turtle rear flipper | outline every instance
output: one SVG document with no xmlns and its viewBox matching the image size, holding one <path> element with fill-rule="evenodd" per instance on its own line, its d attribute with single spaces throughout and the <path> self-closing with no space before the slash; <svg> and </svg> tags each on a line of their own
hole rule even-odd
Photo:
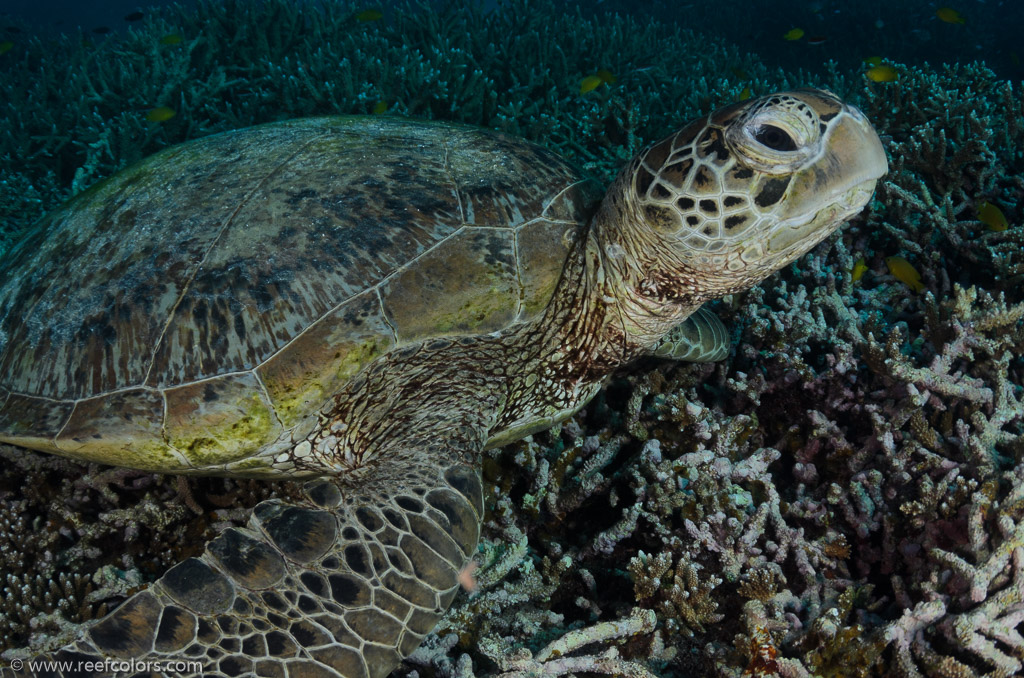
<svg viewBox="0 0 1024 678">
<path fill-rule="evenodd" d="M 442 468 L 410 462 L 402 476 L 367 482 L 356 490 L 340 489 L 330 480 L 315 480 L 304 486 L 310 504 L 302 505 L 270 500 L 258 504 L 246 529 L 230 528 L 209 543 L 204 555 L 180 562 L 150 588 L 136 594 L 85 633 L 84 639 L 57 654 L 69 659 L 103 658 L 195 661 L 189 670 L 174 671 L 176 676 L 218 672 L 229 675 L 286 676 L 303 664 L 304 676 L 384 677 L 420 644 L 452 601 L 458 589 L 457 575 L 475 552 L 483 510 L 480 470 L 461 463 Z"/>
</svg>

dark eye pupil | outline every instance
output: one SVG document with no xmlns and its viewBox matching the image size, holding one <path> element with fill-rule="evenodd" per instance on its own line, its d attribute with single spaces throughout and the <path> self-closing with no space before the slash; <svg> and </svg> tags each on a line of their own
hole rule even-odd
<svg viewBox="0 0 1024 678">
<path fill-rule="evenodd" d="M 775 126 L 769 125 L 763 125 L 756 131 L 754 136 L 757 141 L 763 145 L 773 150 L 780 151 L 791 151 L 796 150 L 796 144 L 790 135 L 783 130 Z"/>
</svg>

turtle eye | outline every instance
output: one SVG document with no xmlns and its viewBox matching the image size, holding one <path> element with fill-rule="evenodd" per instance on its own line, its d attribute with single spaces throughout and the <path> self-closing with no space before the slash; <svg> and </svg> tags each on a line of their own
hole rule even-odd
<svg viewBox="0 0 1024 678">
<path fill-rule="evenodd" d="M 768 148 L 775 151 L 783 152 L 794 151 L 798 149 L 795 141 L 790 134 L 778 126 L 768 124 L 764 124 L 757 127 L 753 135 L 754 139 L 759 143 Z"/>
</svg>

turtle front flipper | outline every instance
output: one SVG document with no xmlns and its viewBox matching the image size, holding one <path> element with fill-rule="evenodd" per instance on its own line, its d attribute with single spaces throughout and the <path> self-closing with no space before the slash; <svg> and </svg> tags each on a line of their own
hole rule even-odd
<svg viewBox="0 0 1024 678">
<path fill-rule="evenodd" d="M 725 358 L 729 350 L 729 335 L 723 323 L 711 312 L 701 307 L 682 322 L 674 327 L 653 350 L 653 354 L 660 357 L 689 362 L 714 362 Z"/>
<path fill-rule="evenodd" d="M 203 556 L 182 561 L 146 590 L 136 593 L 112 613 L 88 629 L 81 640 L 47 658 L 71 662 L 110 659 L 178 663 L 167 675 L 335 676 L 369 678 L 386 675 L 420 644 L 452 601 L 458 589 L 457 575 L 475 553 L 483 510 L 480 468 L 463 463 L 440 467 L 410 460 L 401 470 L 367 480 L 353 490 L 327 479 L 306 483 L 307 504 L 268 500 L 257 505 L 246 529 L 230 528 L 209 543 Z M 53 675 L 80 675 L 65 671 Z"/>
</svg>

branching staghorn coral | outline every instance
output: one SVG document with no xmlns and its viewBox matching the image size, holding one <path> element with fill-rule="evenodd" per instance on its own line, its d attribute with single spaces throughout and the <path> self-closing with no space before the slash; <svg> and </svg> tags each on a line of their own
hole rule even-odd
<svg viewBox="0 0 1024 678">
<path fill-rule="evenodd" d="M 1024 640 L 1020 628 L 1024 622 L 1024 471 L 1024 465 L 1018 464 L 1014 470 L 1003 474 L 1003 480 L 1013 487 L 997 508 L 992 500 L 982 492 L 974 493 L 969 509 L 968 543 L 959 547 L 965 556 L 939 548 L 932 548 L 928 555 L 941 569 L 941 576 L 926 585 L 930 598 L 916 604 L 886 628 L 887 639 L 892 643 L 897 665 L 905 677 L 918 678 L 937 667 L 946 675 L 980 675 L 977 670 L 940 648 L 956 647 L 959 654 L 973 655 L 986 670 L 985 676 L 1014 676 L 1024 669 Z M 995 523 L 996 529 L 990 532 L 987 523 Z"/>
<path fill-rule="evenodd" d="M 42 648 L 62 645 L 77 634 L 78 624 L 99 618 L 144 584 L 156 578 L 171 565 L 197 552 L 208 539 L 227 526 L 243 524 L 249 512 L 238 514 L 217 506 L 243 503 L 248 506 L 274 494 L 297 491 L 286 483 L 263 483 L 222 479 L 189 479 L 187 496 L 182 493 L 178 478 L 92 464 L 82 464 L 59 457 L 29 453 L 7 445 L 0 445 L 0 572 L 0 648 L 7 650 L 29 646 Z M 200 516 L 189 506 L 201 499 Z"/>
<path fill-rule="evenodd" d="M 690 636 L 707 631 L 705 625 L 722 621 L 723 615 L 717 611 L 719 604 L 714 600 L 713 591 L 723 581 L 716 576 L 700 577 L 701 566 L 681 560 L 673 564 L 671 554 L 665 551 L 653 558 L 648 558 L 642 551 L 627 565 L 633 580 L 638 601 L 649 601 L 657 598 L 668 632 L 681 632 Z"/>
<path fill-rule="evenodd" d="M 876 198 L 879 208 L 868 217 L 868 228 L 877 229 L 864 245 L 885 250 L 868 259 L 872 270 L 882 270 L 882 257 L 901 253 L 923 270 L 925 285 L 939 297 L 951 294 L 953 283 L 976 284 L 995 290 L 1014 290 L 1024 278 L 1020 228 L 993 232 L 979 220 L 978 209 L 986 200 L 1002 207 L 1010 224 L 1020 224 L 1024 215 L 1019 210 L 1024 191 L 1021 176 L 1024 172 L 1024 99 L 1020 85 L 997 79 L 994 73 L 978 64 L 943 66 L 935 72 L 911 67 L 902 71 L 898 82 L 889 87 L 870 82 L 871 95 L 861 102 L 870 118 L 889 136 L 890 174 L 880 185 Z"/>
<path fill-rule="evenodd" d="M 597 656 L 575 656 L 571 654 L 588 645 L 648 633 L 654 630 L 656 617 L 652 610 L 634 609 L 626 619 L 596 624 L 588 628 L 572 631 L 550 643 L 534 655 L 524 649 L 507 658 L 499 654 L 494 657 L 502 668 L 499 678 L 529 678 L 540 675 L 549 676 L 573 675 L 578 672 L 623 676 L 629 678 L 655 678 L 653 674 L 641 665 L 619 659 L 619 652 L 613 647 Z"/>
<path fill-rule="evenodd" d="M 541 0 L 513 0 L 491 13 L 465 3 L 448 3 L 439 13 L 414 3 L 390 5 L 382 21 L 358 22 L 349 4 L 333 0 L 316 4 L 271 0 L 260 3 L 206 0 L 191 8 L 175 7 L 152 13 L 123 38 L 76 35 L 20 41 L 5 57 L 0 78 L 0 157 L 9 160 L 0 181 L 0 255 L 17 232 L 65 197 L 167 145 L 208 134 L 274 120 L 328 114 L 366 114 L 383 104 L 389 113 L 472 123 L 527 137 L 569 155 L 604 183 L 644 144 L 685 120 L 733 98 L 744 86 L 730 69 L 742 68 L 763 79 L 768 69 L 726 44 L 655 21 L 609 15 L 591 19 Z M 601 68 L 616 73 L 617 82 L 581 96 L 579 81 Z M 163 122 L 148 122 L 146 113 L 157 106 L 171 107 L 177 115 Z"/>
</svg>

